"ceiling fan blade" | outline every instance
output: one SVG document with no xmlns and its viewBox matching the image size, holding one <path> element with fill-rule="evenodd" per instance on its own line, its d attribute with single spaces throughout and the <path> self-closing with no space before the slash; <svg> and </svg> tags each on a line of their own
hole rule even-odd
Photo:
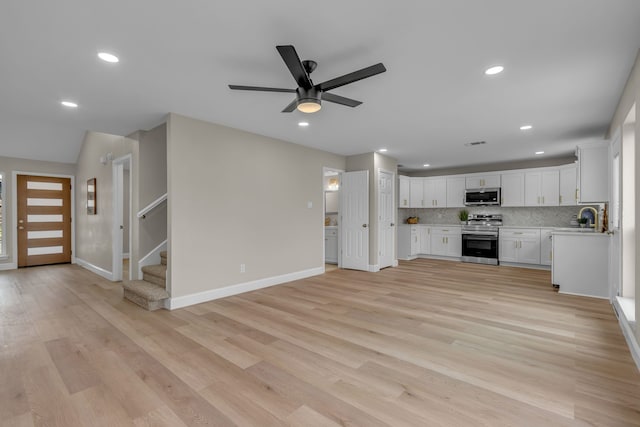
<svg viewBox="0 0 640 427">
<path fill-rule="evenodd" d="M 282 110 L 283 113 L 288 113 L 292 112 L 296 109 L 298 101 L 297 98 Z"/>
<path fill-rule="evenodd" d="M 297 91 L 294 89 L 279 88 L 261 87 L 253 86 L 233 85 L 229 85 L 229 88 L 235 90 L 259 91 L 270 92 L 279 92 L 294 93 Z"/>
<path fill-rule="evenodd" d="M 386 71 L 386 69 L 382 63 L 376 64 L 348 74 L 338 77 L 316 85 L 316 87 L 323 91 L 327 91 L 342 86 L 382 73 Z"/>
<path fill-rule="evenodd" d="M 323 92 L 321 96 L 322 100 L 339 104 L 351 107 L 356 107 L 362 103 L 362 102 L 352 99 L 333 94 L 331 93 Z"/>
<path fill-rule="evenodd" d="M 281 56 L 298 85 L 299 86 L 305 89 L 312 89 L 313 84 L 298 55 L 295 49 L 292 45 L 282 45 L 276 47 Z"/>
</svg>

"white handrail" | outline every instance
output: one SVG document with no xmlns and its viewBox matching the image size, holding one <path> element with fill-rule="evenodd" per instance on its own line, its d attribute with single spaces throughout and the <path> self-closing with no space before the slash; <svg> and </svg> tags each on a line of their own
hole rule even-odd
<svg viewBox="0 0 640 427">
<path fill-rule="evenodd" d="M 143 209 L 138 212 L 137 215 L 138 218 L 145 218 L 146 214 L 167 200 L 167 193 L 165 193 L 157 199 L 151 203 Z"/>
</svg>

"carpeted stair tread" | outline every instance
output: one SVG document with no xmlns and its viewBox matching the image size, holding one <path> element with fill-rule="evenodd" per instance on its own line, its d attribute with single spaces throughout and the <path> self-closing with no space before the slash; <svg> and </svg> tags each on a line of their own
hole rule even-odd
<svg viewBox="0 0 640 427">
<path fill-rule="evenodd" d="M 123 283 L 123 287 L 125 290 L 141 297 L 148 301 L 159 301 L 170 297 L 164 288 L 149 282 L 141 280 L 135 280 L 133 281 L 127 281 Z"/>
<path fill-rule="evenodd" d="M 144 274 L 148 274 L 154 276 L 164 279 L 166 279 L 167 266 L 165 265 L 160 264 L 158 265 L 150 265 L 142 267 L 142 271 Z"/>
</svg>

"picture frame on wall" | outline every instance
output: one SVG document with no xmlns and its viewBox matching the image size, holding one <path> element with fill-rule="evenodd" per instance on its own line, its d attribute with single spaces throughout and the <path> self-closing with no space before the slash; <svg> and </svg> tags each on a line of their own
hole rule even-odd
<svg viewBox="0 0 640 427">
<path fill-rule="evenodd" d="M 87 181 L 87 215 L 97 215 L 97 182 L 96 178 L 92 178 Z"/>
</svg>

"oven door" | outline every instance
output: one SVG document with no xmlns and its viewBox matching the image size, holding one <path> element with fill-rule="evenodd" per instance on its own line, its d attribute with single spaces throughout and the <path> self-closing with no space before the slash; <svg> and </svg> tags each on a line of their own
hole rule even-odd
<svg viewBox="0 0 640 427">
<path fill-rule="evenodd" d="M 497 262 L 498 256 L 498 237 L 495 235 L 467 234 L 462 234 L 462 257 L 490 259 L 495 259 Z"/>
</svg>

